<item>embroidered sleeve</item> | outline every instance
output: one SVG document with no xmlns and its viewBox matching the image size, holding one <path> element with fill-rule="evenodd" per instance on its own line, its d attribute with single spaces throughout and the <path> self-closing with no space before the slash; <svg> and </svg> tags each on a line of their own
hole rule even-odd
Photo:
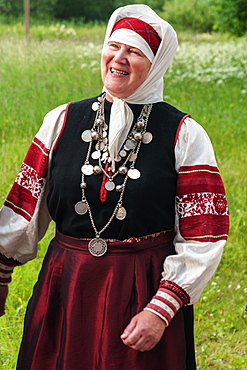
<svg viewBox="0 0 247 370">
<path fill-rule="evenodd" d="M 167 257 L 165 261 L 161 284 L 156 294 L 146 308 L 152 311 L 164 319 L 168 325 L 172 318 L 180 307 L 195 303 L 199 298 L 203 290 L 215 271 L 220 261 L 224 245 L 226 241 L 229 227 L 229 216 L 224 186 L 216 162 L 211 143 L 206 133 L 200 125 L 190 118 L 186 118 L 180 128 L 175 146 L 176 168 L 178 173 L 177 190 L 175 203 L 176 211 L 175 229 L 176 233 L 174 241 L 176 254 Z"/>
<path fill-rule="evenodd" d="M 217 167 L 206 165 L 196 165 L 192 166 L 184 166 L 180 167 L 177 186 L 176 206 L 179 222 L 180 233 L 185 240 L 197 240 L 203 242 L 214 242 L 220 240 L 226 240 L 228 231 L 228 208 L 223 184 Z"/>
<path fill-rule="evenodd" d="M 15 265 L 26 262 L 31 259 L 35 258 L 37 251 L 37 243 L 43 237 L 51 219 L 46 204 L 46 199 L 49 189 L 49 167 L 53 148 L 63 128 L 66 104 L 55 109 L 47 114 L 41 127 L 31 144 L 14 183 L 8 195 L 0 212 L 0 260 L 4 266 L 8 264 L 6 258 L 15 261 Z M 0 271 L 3 275 L 5 271 Z"/>
<path fill-rule="evenodd" d="M 7 207 L 11 208 L 15 213 L 20 215 L 28 221 L 32 219 L 36 206 L 37 202 L 40 197 L 45 185 L 48 167 L 49 154 L 50 150 L 39 140 L 35 137 L 32 142 L 23 163 L 22 164 L 20 170 L 4 204 Z"/>
</svg>

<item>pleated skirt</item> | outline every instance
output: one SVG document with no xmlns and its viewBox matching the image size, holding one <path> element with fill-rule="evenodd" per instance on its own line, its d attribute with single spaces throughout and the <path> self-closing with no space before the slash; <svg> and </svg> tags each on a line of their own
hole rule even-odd
<svg viewBox="0 0 247 370">
<path fill-rule="evenodd" d="M 139 238 L 132 238 L 125 241 L 108 240 L 108 251 L 103 257 L 92 256 L 88 250 L 88 240 L 72 238 L 57 232 L 56 236 L 51 242 L 44 260 L 40 274 L 27 308 L 25 319 L 23 336 L 18 358 L 17 369 L 22 370 L 181 370 L 195 370 L 193 339 L 193 315 L 191 306 L 179 310 L 166 330 L 160 342 L 150 351 L 144 352 L 136 351 L 124 345 L 120 337 L 133 316 L 144 308 L 158 289 L 165 258 L 169 255 L 174 254 L 174 247 L 172 243 L 173 232 L 168 231 L 157 235 Z"/>
</svg>

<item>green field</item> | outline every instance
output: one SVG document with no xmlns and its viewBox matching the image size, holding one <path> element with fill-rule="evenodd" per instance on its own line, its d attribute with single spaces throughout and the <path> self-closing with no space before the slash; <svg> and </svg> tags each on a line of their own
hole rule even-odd
<svg viewBox="0 0 247 370">
<path fill-rule="evenodd" d="M 199 370 L 214 369 L 240 370 L 247 369 L 247 313 L 244 308 L 247 303 L 247 178 L 246 172 L 247 155 L 247 38 L 229 38 L 225 35 L 199 35 L 184 33 L 179 35 L 180 46 L 175 59 L 165 78 L 165 100 L 182 110 L 191 114 L 207 131 L 213 143 L 218 163 L 226 188 L 231 217 L 231 225 L 230 234 L 220 266 L 195 307 L 196 356 Z M 104 27 L 76 28 L 62 25 L 48 26 L 36 26 L 31 29 L 31 41 L 29 45 L 24 44 L 22 25 L 12 26 L 0 26 L 0 107 L 0 160 L 1 166 L 0 195 L 2 204 L 19 169 L 22 160 L 32 138 L 38 129 L 45 114 L 57 105 L 97 95 L 103 89 L 100 73 L 100 57 L 104 31 Z M 54 226 L 52 224 L 45 237 L 40 243 L 38 257 L 24 266 L 15 269 L 7 303 L 7 314 L 0 319 L 0 368 L 11 370 L 15 368 L 15 363 L 21 336 L 24 312 L 40 267 L 48 242 L 54 234 Z"/>
</svg>

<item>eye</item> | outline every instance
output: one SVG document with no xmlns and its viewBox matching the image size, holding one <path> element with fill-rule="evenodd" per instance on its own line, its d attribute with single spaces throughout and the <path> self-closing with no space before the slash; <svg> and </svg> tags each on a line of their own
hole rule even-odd
<svg viewBox="0 0 247 370">
<path fill-rule="evenodd" d="M 142 56 L 142 53 L 137 49 L 132 49 L 132 48 L 128 51 L 131 51 L 129 52 L 139 56 Z"/>
<path fill-rule="evenodd" d="M 108 44 L 108 45 L 110 48 L 116 50 L 114 49 L 118 49 L 119 46 L 115 43 L 113 42 L 109 43 Z"/>
</svg>

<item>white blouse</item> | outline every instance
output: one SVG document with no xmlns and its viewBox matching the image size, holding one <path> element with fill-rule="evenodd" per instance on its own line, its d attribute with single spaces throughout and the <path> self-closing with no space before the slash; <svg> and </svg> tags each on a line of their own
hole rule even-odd
<svg viewBox="0 0 247 370">
<path fill-rule="evenodd" d="M 169 256 L 165 259 L 160 288 L 151 301 L 145 308 L 162 317 L 168 325 L 178 309 L 185 304 L 193 304 L 198 300 L 203 290 L 215 271 L 220 261 L 228 230 L 228 212 L 223 185 L 218 170 L 211 142 L 203 128 L 188 116 L 181 124 L 178 130 L 175 148 L 176 169 L 178 173 L 178 192 L 176 198 L 176 212 L 175 229 L 176 235 L 174 241 L 175 249 L 177 254 Z M 47 207 L 46 201 L 50 188 L 50 166 L 54 147 L 58 140 L 63 128 L 66 105 L 61 105 L 47 114 L 40 129 L 32 142 L 30 149 L 13 186 L 0 212 L 0 253 L 7 258 L 11 258 L 23 264 L 36 257 L 38 244 L 43 237 L 51 220 Z M 17 192 L 23 191 L 29 194 L 31 201 L 26 205 Z M 30 154 L 38 156 L 34 169 L 29 165 L 28 159 Z"/>
</svg>

